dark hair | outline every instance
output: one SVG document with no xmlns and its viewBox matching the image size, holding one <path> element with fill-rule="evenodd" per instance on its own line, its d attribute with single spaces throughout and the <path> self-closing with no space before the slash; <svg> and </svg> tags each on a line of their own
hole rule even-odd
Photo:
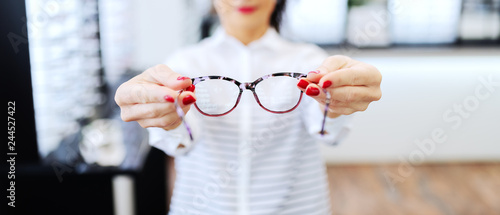
<svg viewBox="0 0 500 215">
<path fill-rule="evenodd" d="M 270 23 L 271 26 L 273 27 L 279 32 L 283 14 L 285 10 L 286 6 L 286 0 L 277 0 L 277 3 L 273 12 L 271 16 Z"/>
</svg>

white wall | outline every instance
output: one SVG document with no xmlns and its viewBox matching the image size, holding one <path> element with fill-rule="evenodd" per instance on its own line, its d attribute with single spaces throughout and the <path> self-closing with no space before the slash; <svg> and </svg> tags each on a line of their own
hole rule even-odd
<svg viewBox="0 0 500 215">
<path fill-rule="evenodd" d="M 381 100 L 371 104 L 366 112 L 355 114 L 352 132 L 345 142 L 336 147 L 322 147 L 322 152 L 326 161 L 330 163 L 396 162 L 403 160 L 412 162 L 461 161 L 500 161 L 500 52 L 492 56 L 424 56 L 399 56 L 362 57 L 357 59 L 373 64 L 378 67 L 384 76 L 382 84 L 383 96 Z M 428 141 L 423 150 L 414 142 L 433 138 L 432 132 L 441 131 L 446 139 L 442 143 Z M 443 115 L 453 110 L 455 104 L 465 105 L 470 109 L 464 111 L 471 116 L 461 116 L 457 113 L 448 113 L 453 119 L 444 120 Z M 491 76 L 496 84 L 490 91 L 484 87 L 481 78 L 487 80 Z M 478 86 L 485 98 L 479 99 L 476 93 Z M 474 107 L 474 101 L 478 101 L 477 107 Z"/>
</svg>

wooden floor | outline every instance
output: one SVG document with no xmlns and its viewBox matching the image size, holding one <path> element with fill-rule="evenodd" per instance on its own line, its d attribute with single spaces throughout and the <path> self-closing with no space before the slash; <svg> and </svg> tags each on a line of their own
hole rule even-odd
<svg viewBox="0 0 500 215">
<path fill-rule="evenodd" d="M 491 163 L 489 164 L 444 164 L 415 166 L 413 170 L 407 166 L 398 167 L 398 165 L 368 166 L 328 166 L 328 172 L 332 203 L 333 214 L 340 215 L 393 215 L 408 215 L 412 214 L 425 215 L 500 215 L 500 163 Z"/>
<path fill-rule="evenodd" d="M 328 174 L 333 213 L 335 215 L 500 215 L 500 163 L 486 163 L 484 164 L 446 164 L 424 165 L 412 167 L 395 165 L 368 165 L 328 166 L 327 170 Z M 171 195 L 175 174 L 169 174 L 169 192 Z M 170 171 L 174 171 L 172 158 L 168 159 Z"/>
</svg>

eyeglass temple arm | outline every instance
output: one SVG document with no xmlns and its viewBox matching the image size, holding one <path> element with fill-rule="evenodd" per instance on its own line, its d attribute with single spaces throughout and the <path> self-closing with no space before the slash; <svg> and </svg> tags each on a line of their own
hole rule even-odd
<svg viewBox="0 0 500 215">
<path fill-rule="evenodd" d="M 193 138 L 192 133 L 190 127 L 185 120 L 185 116 L 184 112 L 178 103 L 178 102 L 177 98 L 174 103 L 175 105 L 176 111 L 178 115 L 181 119 L 189 135 L 191 141 L 193 141 Z"/>
<path fill-rule="evenodd" d="M 326 93 L 325 106 L 324 111 L 324 115 L 322 123 L 322 125 L 320 133 L 323 136 L 325 133 L 325 129 L 324 131 L 326 120 L 326 118 L 328 113 L 330 102 L 331 96 L 329 92 L 325 89 L 322 90 Z"/>
</svg>

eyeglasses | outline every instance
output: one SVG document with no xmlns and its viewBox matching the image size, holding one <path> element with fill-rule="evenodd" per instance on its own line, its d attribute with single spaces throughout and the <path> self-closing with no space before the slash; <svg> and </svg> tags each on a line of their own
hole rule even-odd
<svg viewBox="0 0 500 215">
<path fill-rule="evenodd" d="M 224 116 L 234 110 L 238 104 L 244 90 L 250 90 L 253 94 L 256 101 L 263 109 L 272 113 L 280 114 L 290 112 L 297 108 L 303 96 L 303 92 L 296 87 L 298 80 L 307 77 L 308 74 L 288 72 L 268 74 L 259 78 L 253 82 L 247 82 L 243 83 L 231 78 L 222 76 L 203 76 L 191 79 L 196 88 L 195 93 L 197 100 L 194 104 L 197 110 L 204 115 L 212 117 Z M 330 94 L 324 89 L 327 96 L 322 127 L 320 134 L 324 135 L 324 127 L 330 99 Z M 189 127 L 187 127 L 189 133 Z"/>
<path fill-rule="evenodd" d="M 258 104 L 265 110 L 274 113 L 287 113 L 295 109 L 299 104 L 302 98 L 303 92 L 296 87 L 298 79 L 308 76 L 306 74 L 286 72 L 282 73 L 276 73 L 264 76 L 259 78 L 253 82 L 242 83 L 234 79 L 222 76 L 205 76 L 194 78 L 191 81 L 196 88 L 195 93 L 197 100 L 194 106 L 204 115 L 214 117 L 226 115 L 235 109 L 239 102 L 242 94 L 244 90 L 251 90 Z"/>
</svg>

